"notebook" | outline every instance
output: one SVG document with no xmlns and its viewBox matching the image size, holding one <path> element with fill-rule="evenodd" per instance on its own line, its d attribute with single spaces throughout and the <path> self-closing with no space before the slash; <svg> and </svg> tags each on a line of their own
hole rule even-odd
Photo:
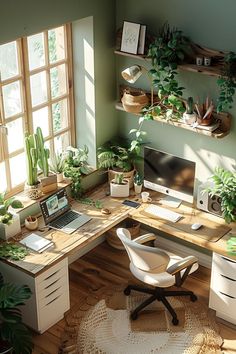
<svg viewBox="0 0 236 354">
<path fill-rule="evenodd" d="M 66 193 L 65 189 L 63 188 L 40 202 L 40 206 L 44 220 L 45 224 L 46 225 L 53 229 L 59 230 L 69 234 L 73 233 L 76 230 L 92 219 L 89 215 L 83 214 L 71 209 Z"/>
<path fill-rule="evenodd" d="M 54 244 L 52 241 L 51 241 L 37 234 L 33 233 L 32 233 L 20 241 L 21 244 L 35 251 L 40 253 L 49 248 L 55 245 Z"/>
</svg>

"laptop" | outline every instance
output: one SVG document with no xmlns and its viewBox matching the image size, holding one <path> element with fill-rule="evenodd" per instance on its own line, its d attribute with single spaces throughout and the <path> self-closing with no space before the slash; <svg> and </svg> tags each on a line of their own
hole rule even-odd
<svg viewBox="0 0 236 354">
<path fill-rule="evenodd" d="M 59 230 L 64 232 L 70 234 L 77 230 L 80 227 L 92 219 L 89 215 L 83 214 L 71 209 L 66 193 L 65 189 L 61 189 L 52 195 L 41 201 L 40 202 L 40 206 L 45 223 L 45 225 L 53 229 Z"/>
</svg>

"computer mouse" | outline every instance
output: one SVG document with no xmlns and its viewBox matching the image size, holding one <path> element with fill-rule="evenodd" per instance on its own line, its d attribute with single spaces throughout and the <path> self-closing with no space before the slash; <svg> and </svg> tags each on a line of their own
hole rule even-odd
<svg viewBox="0 0 236 354">
<path fill-rule="evenodd" d="M 195 223 L 191 225 L 191 229 L 193 230 L 197 230 L 201 228 L 203 225 L 200 223 Z"/>
</svg>

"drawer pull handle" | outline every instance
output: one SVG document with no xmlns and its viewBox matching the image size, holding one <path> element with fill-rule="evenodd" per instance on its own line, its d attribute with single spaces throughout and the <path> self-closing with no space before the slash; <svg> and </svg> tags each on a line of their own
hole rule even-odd
<svg viewBox="0 0 236 354">
<path fill-rule="evenodd" d="M 236 262 L 232 260 L 228 259 L 224 257 L 221 257 L 222 259 L 227 261 L 228 262 L 232 262 L 230 263 L 236 264 Z"/>
<path fill-rule="evenodd" d="M 226 276 L 222 274 L 220 274 L 222 277 L 234 282 L 236 281 L 236 280 Z"/>
<path fill-rule="evenodd" d="M 221 294 L 230 298 L 234 299 L 236 298 L 232 296 L 224 293 L 220 291 Z"/>
<path fill-rule="evenodd" d="M 61 295 L 59 295 L 52 300 L 45 305 L 47 306 L 56 301 Z"/>
<path fill-rule="evenodd" d="M 59 272 L 61 269 L 58 270 L 51 274 L 47 277 L 43 280 L 45 281 L 49 279 Z"/>
<path fill-rule="evenodd" d="M 54 290 L 50 293 L 47 295 L 46 294 L 46 298 L 50 296 L 61 288 L 62 287 L 58 287 L 58 288 Z"/>
<path fill-rule="evenodd" d="M 51 283 L 43 289 L 45 289 L 45 290 L 49 288 L 58 282 L 60 279 L 57 279 L 57 280 Z"/>
</svg>

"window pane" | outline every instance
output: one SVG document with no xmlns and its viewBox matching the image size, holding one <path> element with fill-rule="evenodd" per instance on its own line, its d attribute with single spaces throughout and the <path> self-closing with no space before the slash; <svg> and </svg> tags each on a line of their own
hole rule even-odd
<svg viewBox="0 0 236 354">
<path fill-rule="evenodd" d="M 9 153 L 11 153 L 21 148 L 23 148 L 23 125 L 22 118 L 20 118 L 18 119 L 13 121 L 7 124 L 8 133 L 7 137 L 8 143 L 8 149 Z"/>
<path fill-rule="evenodd" d="M 49 119 L 48 114 L 48 107 L 45 107 L 41 109 L 34 112 L 33 113 L 33 128 L 35 132 L 37 127 L 41 127 L 42 131 L 44 137 L 47 137 L 49 134 L 49 128 L 48 123 Z"/>
<path fill-rule="evenodd" d="M 32 70 L 41 67 L 45 65 L 45 54 L 44 41 L 44 37 L 43 33 L 40 33 L 35 35 L 27 37 L 28 46 L 29 66 L 30 70 Z"/>
<path fill-rule="evenodd" d="M 49 57 L 50 63 L 57 62 L 55 61 L 61 60 L 65 58 L 65 51 L 64 32 L 64 28 L 62 27 L 58 27 L 60 28 L 53 29 L 48 31 L 48 41 L 49 53 Z"/>
<path fill-rule="evenodd" d="M 15 41 L 0 46 L 0 67 L 1 79 L 2 81 L 15 76 L 19 74 L 19 70 L 17 54 L 17 44 Z"/>
<path fill-rule="evenodd" d="M 12 183 L 12 187 L 16 187 L 18 185 L 22 183 L 26 180 L 26 176 L 25 159 L 25 154 L 23 153 L 21 154 L 16 156 L 10 159 L 10 170 Z"/>
<path fill-rule="evenodd" d="M 62 100 L 52 105 L 53 126 L 54 133 L 55 132 L 56 132 L 67 127 L 68 127 L 68 117 L 67 106 L 67 102 L 66 100 Z"/>
<path fill-rule="evenodd" d="M 6 190 L 7 188 L 6 173 L 5 167 L 5 163 L 3 162 L 1 163 L 0 164 L 0 192 L 2 192 Z"/>
<path fill-rule="evenodd" d="M 51 69 L 50 72 L 51 82 L 51 86 L 52 98 L 54 98 L 62 95 L 66 93 L 66 78 L 65 65 L 63 64 Z"/>
<path fill-rule="evenodd" d="M 31 95 L 32 106 L 34 107 L 34 106 L 38 105 L 47 101 L 47 92 L 46 75 L 46 71 L 43 71 L 30 77 Z"/>
<path fill-rule="evenodd" d="M 70 142 L 69 138 L 69 134 L 68 133 L 64 133 L 66 134 L 63 134 L 59 136 L 57 136 L 54 140 L 54 148 L 55 152 L 57 152 L 59 153 L 66 150 L 66 148 L 70 145 L 69 140 Z"/>
<path fill-rule="evenodd" d="M 18 113 L 22 112 L 21 94 L 20 91 L 20 82 L 18 81 L 7 85 L 6 85 L 2 87 L 5 116 L 6 118 L 14 115 Z"/>
</svg>

